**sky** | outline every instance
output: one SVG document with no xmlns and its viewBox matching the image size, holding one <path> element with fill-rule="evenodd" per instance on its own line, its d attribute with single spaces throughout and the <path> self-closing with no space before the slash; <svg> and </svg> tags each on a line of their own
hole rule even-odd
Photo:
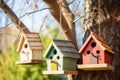
<svg viewBox="0 0 120 80">
<path fill-rule="evenodd" d="M 45 9 L 47 10 L 44 10 L 39 12 L 33 13 L 35 14 L 30 14 L 25 16 L 21 19 L 22 21 L 27 27 L 31 32 L 39 32 L 40 30 L 40 28 L 42 25 L 42 29 L 45 30 L 46 26 L 45 28 L 46 24 L 49 24 L 50 27 L 54 27 L 59 25 L 57 23 L 51 15 L 49 11 L 50 10 Z M 46 4 L 41 0 L 38 0 L 39 1 L 36 3 L 38 6 L 38 8 L 37 9 L 33 6 L 35 5 L 34 1 L 37 1 L 37 0 L 3 0 L 8 2 L 6 2 L 9 6 L 15 13 L 18 17 L 20 17 L 25 14 L 29 12 L 41 9 L 46 8 L 47 8 Z M 84 9 L 83 6 L 83 1 L 85 0 L 76 0 L 69 6 L 72 12 L 75 13 L 80 13 L 80 17 L 81 15 L 82 17 Z M 11 23 L 10 19 L 5 15 L 7 14 L 3 14 L 5 13 L 0 9 L 0 28 L 7 26 L 5 25 Z M 81 41 L 78 40 L 81 40 L 82 39 L 82 35 L 80 37 L 79 34 L 82 34 L 81 25 L 82 26 L 83 19 L 81 19 L 79 20 L 76 22 L 75 21 L 77 36 L 78 41 L 79 43 L 77 44 L 81 44 Z M 75 18 L 76 20 L 79 16 L 75 16 Z M 15 25 L 13 24 L 11 25 L 9 25 L 13 27 Z M 73 0 L 66 0 L 70 2 Z"/>
</svg>

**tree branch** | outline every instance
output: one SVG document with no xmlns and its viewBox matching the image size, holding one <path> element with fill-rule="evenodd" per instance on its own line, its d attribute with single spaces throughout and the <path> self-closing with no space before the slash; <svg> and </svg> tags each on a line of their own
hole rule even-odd
<svg viewBox="0 0 120 80">
<path fill-rule="evenodd" d="M 67 23 L 69 28 L 70 28 L 71 32 L 74 33 L 75 38 L 76 37 L 75 30 L 75 24 L 73 23 L 74 17 L 74 16 L 71 12 L 66 1 L 67 0 L 60 0 L 59 3 L 61 5 L 59 5 L 61 12 L 63 15 Z"/>
<path fill-rule="evenodd" d="M 26 26 L 21 22 L 23 21 L 20 21 L 18 17 L 16 15 L 9 7 L 3 0 L 0 0 L 0 7 L 11 20 L 12 22 L 13 20 L 13 22 L 16 26 L 17 28 L 21 30 L 25 33 L 29 32 L 29 31 Z"/>
<path fill-rule="evenodd" d="M 50 11 L 53 17 L 56 19 L 56 20 L 59 24 L 61 25 L 60 28 L 66 40 L 71 40 L 76 47 L 77 48 L 76 38 L 72 29 L 72 26 L 70 30 L 69 24 L 67 23 L 67 18 L 64 18 L 67 17 L 68 15 L 65 16 L 63 14 L 61 14 L 61 18 L 62 20 L 61 20 L 61 24 L 60 24 L 60 8 L 59 5 L 58 5 L 57 0 L 43 0 L 47 4 L 48 7 L 51 8 Z M 71 20 L 72 24 L 73 24 L 73 21 Z M 75 27 L 74 25 L 73 27 Z M 71 15 L 71 13 L 70 14 Z M 67 9 L 67 8 L 66 8 Z M 67 11 L 67 10 L 66 10 Z M 68 13 L 69 13 L 69 12 Z"/>
<path fill-rule="evenodd" d="M 31 14 L 42 11 L 47 9 L 51 9 L 49 8 L 44 8 L 39 10 L 33 11 L 26 13 L 19 18 L 20 19 L 27 15 Z"/>
<path fill-rule="evenodd" d="M 17 19 L 19 20 L 25 16 L 28 15 L 38 12 L 48 9 L 51 9 L 49 8 L 44 8 L 39 10 L 33 11 L 26 13 Z M 9 22 L 11 23 L 7 24 L 7 26 L 12 24 L 14 22 Z M 5 26 L 4 25 L 4 27 L 5 27 Z M 0 27 L 0 29 L 1 29 L 1 28 Z"/>
</svg>

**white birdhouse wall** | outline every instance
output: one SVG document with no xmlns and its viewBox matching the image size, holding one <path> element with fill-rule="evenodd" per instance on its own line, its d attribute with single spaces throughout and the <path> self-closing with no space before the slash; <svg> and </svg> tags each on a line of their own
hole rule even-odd
<svg viewBox="0 0 120 80">
<path fill-rule="evenodd" d="M 58 68 L 56 69 L 61 70 L 63 70 L 62 66 L 63 68 L 63 59 L 62 55 L 53 48 L 50 52 L 50 53 L 47 60 L 47 66 L 48 70 L 52 70 L 52 61 L 55 61 L 57 64 Z"/>
<path fill-rule="evenodd" d="M 20 59 L 23 61 L 27 60 L 31 60 L 32 58 L 32 51 L 31 51 L 29 46 L 27 42 L 28 41 L 24 41 L 22 48 L 20 52 Z"/>
</svg>

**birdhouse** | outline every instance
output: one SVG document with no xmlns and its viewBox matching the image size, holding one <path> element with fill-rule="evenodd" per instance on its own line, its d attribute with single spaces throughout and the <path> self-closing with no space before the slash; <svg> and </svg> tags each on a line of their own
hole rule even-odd
<svg viewBox="0 0 120 80">
<path fill-rule="evenodd" d="M 104 40 L 99 36 L 95 33 L 93 32 L 92 32 L 89 37 L 88 37 L 86 41 L 83 45 L 79 51 L 79 52 L 82 56 L 82 60 L 83 64 L 79 64 L 78 67 L 79 69 L 88 70 L 112 70 L 114 69 L 112 65 L 111 66 L 112 60 L 112 56 L 113 58 L 114 53 Z"/>
<path fill-rule="evenodd" d="M 43 46 L 40 38 L 39 33 L 29 32 L 31 33 L 22 33 L 20 40 L 18 45 L 17 50 L 20 54 L 20 61 L 17 61 L 16 64 L 34 64 L 44 62 L 42 60 L 42 56 Z"/>
<path fill-rule="evenodd" d="M 63 40 L 53 40 L 53 41 L 48 48 L 44 56 L 45 57 L 47 58 L 47 68 L 48 70 L 43 72 L 43 74 L 77 74 L 76 67 L 77 67 L 76 63 L 78 58 L 80 58 L 79 54 L 77 50 L 74 46 L 71 41 Z"/>
</svg>

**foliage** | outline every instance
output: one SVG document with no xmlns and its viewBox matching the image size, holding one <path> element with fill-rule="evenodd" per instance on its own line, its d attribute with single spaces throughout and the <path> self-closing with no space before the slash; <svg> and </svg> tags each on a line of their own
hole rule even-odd
<svg viewBox="0 0 120 80">
<path fill-rule="evenodd" d="M 54 39 L 63 39 L 63 37 L 60 32 L 58 28 L 57 27 L 53 27 L 51 28 L 47 25 L 46 24 L 47 33 L 44 32 L 44 30 L 41 30 L 40 35 L 42 39 L 43 44 L 45 49 L 46 50 L 53 38 Z"/>
</svg>

